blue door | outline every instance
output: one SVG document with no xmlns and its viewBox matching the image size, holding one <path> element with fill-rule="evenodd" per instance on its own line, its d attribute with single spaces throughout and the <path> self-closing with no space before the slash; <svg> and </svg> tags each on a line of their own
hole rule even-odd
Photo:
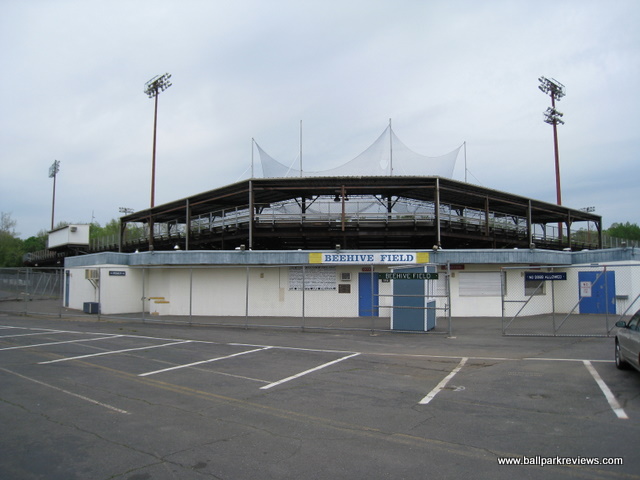
<svg viewBox="0 0 640 480">
<path fill-rule="evenodd" d="M 596 272 L 590 271 L 588 272 L 579 272 L 580 292 L 580 306 L 579 310 L 581 314 L 616 314 L 615 294 L 616 290 L 615 285 L 615 272 L 611 271 L 601 272 Z M 581 288 L 583 282 L 591 283 L 590 296 L 584 296 L 582 295 L 590 290 Z"/>
<path fill-rule="evenodd" d="M 378 296 L 379 288 L 377 274 L 373 273 L 361 272 L 358 279 L 359 305 L 359 316 L 379 316 L 379 305 Z"/>
</svg>

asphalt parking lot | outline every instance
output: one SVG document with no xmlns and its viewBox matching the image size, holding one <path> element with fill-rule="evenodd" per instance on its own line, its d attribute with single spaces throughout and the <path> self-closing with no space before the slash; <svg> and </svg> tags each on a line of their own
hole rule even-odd
<svg viewBox="0 0 640 480">
<path fill-rule="evenodd" d="M 453 336 L 351 332 L 315 332 L 211 327 L 0 315 L 0 417 L 3 427 L 0 452 L 0 479 L 312 479 L 533 478 L 640 479 L 640 460 L 637 454 L 640 431 L 640 373 L 615 369 L 612 338 L 501 337 L 499 319 L 468 319 L 456 321 Z M 500 465 L 508 458 L 522 465 Z"/>
</svg>

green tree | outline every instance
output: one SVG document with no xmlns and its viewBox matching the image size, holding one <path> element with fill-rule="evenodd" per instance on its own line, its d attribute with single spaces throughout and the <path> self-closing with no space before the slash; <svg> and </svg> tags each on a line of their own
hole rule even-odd
<svg viewBox="0 0 640 480">
<path fill-rule="evenodd" d="M 623 224 L 621 223 L 614 223 L 605 233 L 612 237 L 617 238 L 631 240 L 636 240 L 640 241 L 640 226 L 634 223 L 627 222 Z"/>
<path fill-rule="evenodd" d="M 0 267 L 16 267 L 22 265 L 23 245 L 22 240 L 18 238 L 18 235 L 15 231 L 16 221 L 12 219 L 10 213 L 0 212 Z"/>
<path fill-rule="evenodd" d="M 90 229 L 90 240 L 101 239 L 118 240 L 120 233 L 120 223 L 119 219 L 112 219 L 103 227 L 97 222 L 92 223 Z M 128 239 L 137 239 L 145 236 L 144 228 L 136 225 L 128 224 L 124 233 L 125 233 L 125 241 Z"/>
<path fill-rule="evenodd" d="M 572 240 L 573 243 L 589 245 L 593 247 L 597 246 L 598 239 L 598 235 L 597 231 L 580 228 L 579 230 L 571 232 Z"/>
<path fill-rule="evenodd" d="M 27 238 L 23 243 L 23 248 L 26 253 L 41 251 L 47 249 L 47 245 L 48 233 L 46 230 L 40 230 L 37 235 Z"/>
<path fill-rule="evenodd" d="M 120 225 L 118 220 L 112 218 L 103 228 L 98 222 L 94 222 L 90 224 L 90 231 L 89 235 L 91 240 L 101 239 L 105 238 L 114 239 L 118 239 L 119 235 Z"/>
</svg>

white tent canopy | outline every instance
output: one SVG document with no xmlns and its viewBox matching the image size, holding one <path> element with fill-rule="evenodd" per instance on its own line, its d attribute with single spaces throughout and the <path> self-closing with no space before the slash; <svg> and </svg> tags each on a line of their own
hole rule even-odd
<svg viewBox="0 0 640 480">
<path fill-rule="evenodd" d="M 262 166 L 264 178 L 331 176 L 390 176 L 394 175 L 419 176 L 437 176 L 452 178 L 456 160 L 462 145 L 449 153 L 440 156 L 432 157 L 419 154 L 411 150 L 399 140 L 389 125 L 372 145 L 360 154 L 351 160 L 338 167 L 322 171 L 301 171 L 290 167 L 276 160 L 268 154 L 256 143 Z"/>
</svg>

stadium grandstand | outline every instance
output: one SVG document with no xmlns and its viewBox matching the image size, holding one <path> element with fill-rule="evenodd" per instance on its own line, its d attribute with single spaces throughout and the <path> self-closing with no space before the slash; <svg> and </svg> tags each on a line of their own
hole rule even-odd
<svg viewBox="0 0 640 480">
<path fill-rule="evenodd" d="M 253 160 L 251 178 L 150 208 L 127 214 L 120 219 L 120 235 L 114 238 L 95 240 L 84 249 L 57 249 L 30 255 L 25 264 L 58 264 L 66 256 L 104 251 L 128 252 L 158 250 L 235 250 L 408 249 L 497 249 L 532 248 L 558 250 L 602 249 L 602 217 L 591 213 L 451 179 L 462 146 L 442 156 L 428 157 L 413 152 L 400 141 L 389 126 L 371 146 L 352 160 L 329 170 L 311 172 L 293 168 L 275 160 L 256 143 L 263 174 L 260 178 L 253 176 Z"/>
</svg>

